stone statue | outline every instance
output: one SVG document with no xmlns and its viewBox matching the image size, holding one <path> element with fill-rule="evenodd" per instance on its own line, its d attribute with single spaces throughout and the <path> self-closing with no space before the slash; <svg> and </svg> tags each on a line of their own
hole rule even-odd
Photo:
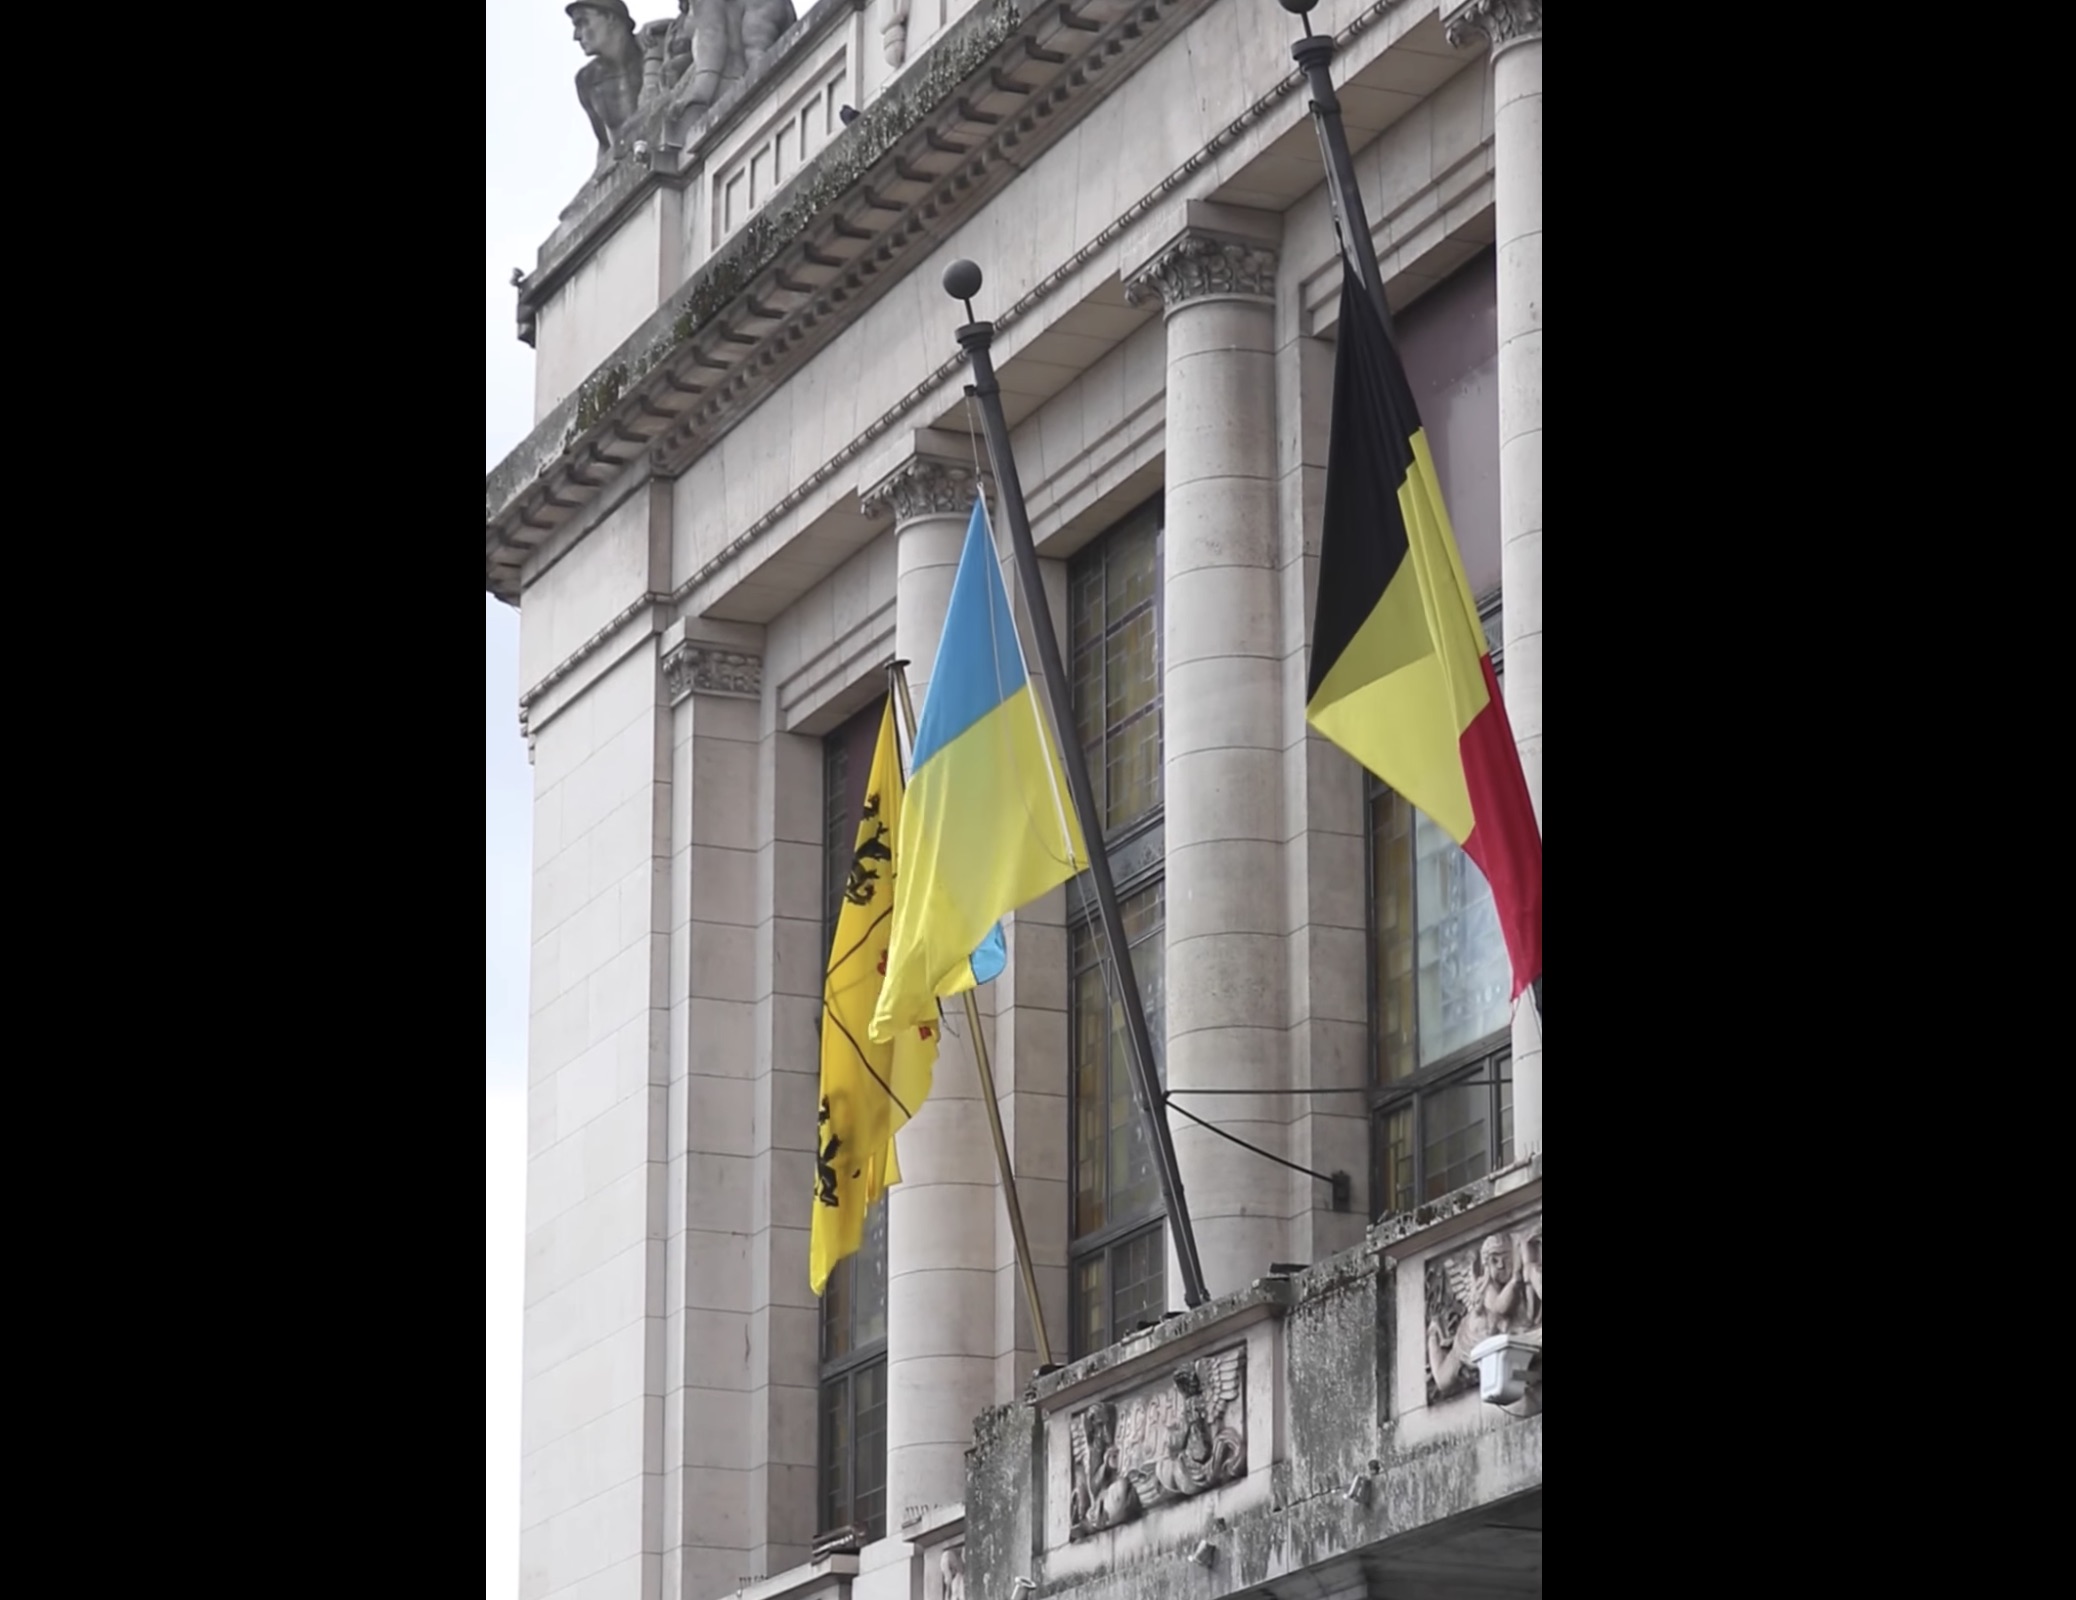
<svg viewBox="0 0 2076 1600">
<path fill-rule="evenodd" d="M 643 52 L 631 14 L 623 0 L 571 0 L 564 8 L 574 23 L 574 38 L 589 59 L 576 75 L 576 93 L 598 141 L 597 171 L 603 171 L 612 161 L 619 134 L 639 107 L 643 83 Z"/>
<path fill-rule="evenodd" d="M 773 45 L 797 19 L 792 0 L 679 0 L 679 17 L 667 23 L 651 23 L 642 30 L 643 71 L 642 96 L 644 102 L 667 98 L 672 116 L 706 107 L 757 69 Z"/>
<path fill-rule="evenodd" d="M 954 1546 L 942 1552 L 940 1559 L 940 1571 L 942 1600 L 965 1600 L 964 1563 L 963 1547 Z"/>
</svg>

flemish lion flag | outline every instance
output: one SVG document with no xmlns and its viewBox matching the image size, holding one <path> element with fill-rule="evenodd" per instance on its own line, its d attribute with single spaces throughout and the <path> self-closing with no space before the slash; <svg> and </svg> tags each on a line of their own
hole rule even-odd
<svg viewBox="0 0 2076 1600">
<path fill-rule="evenodd" d="M 1360 276 L 1344 257 L 1333 409 L 1306 720 L 1434 821 L 1459 844 L 1488 880 L 1509 954 L 1515 998 L 1542 975 L 1542 842 L 1495 676 L 1408 379 Z"/>
<path fill-rule="evenodd" d="M 820 1090 L 816 1198 L 811 1224 L 810 1273 L 812 1290 L 820 1296 L 836 1263 L 860 1249 L 868 1211 L 900 1177 L 893 1137 L 915 1113 L 929 1092 L 938 1045 L 935 1022 L 903 1029 L 891 1043 L 874 1043 L 868 1032 L 885 971 L 896 889 L 893 845 L 898 833 L 904 789 L 889 697 L 867 782 L 853 858 L 827 966 L 820 1046 Z"/>
</svg>

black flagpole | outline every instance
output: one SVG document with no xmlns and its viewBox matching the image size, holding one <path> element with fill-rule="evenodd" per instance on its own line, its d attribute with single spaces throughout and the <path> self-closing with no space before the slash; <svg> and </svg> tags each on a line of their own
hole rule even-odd
<svg viewBox="0 0 2076 1600">
<path fill-rule="evenodd" d="M 1294 43 L 1291 54 L 1306 75 L 1311 97 L 1310 106 L 1325 165 L 1330 198 L 1342 248 L 1358 271 L 1379 313 L 1388 339 L 1396 347 L 1395 329 L 1385 297 L 1371 231 L 1362 203 L 1330 70 L 1336 47 L 1331 37 L 1310 34 L 1307 20 L 1308 35 Z M 1284 10 L 1302 19 L 1308 18 L 1319 0 L 1278 0 Z M 1539 1024 L 1543 1014 L 1541 974 L 1531 984 Z"/>
<path fill-rule="evenodd" d="M 1335 48 L 1332 37 L 1308 34 L 1292 47 L 1292 55 L 1307 76 L 1313 118 L 1326 166 L 1330 198 L 1342 247 L 1361 275 L 1395 347 L 1396 339 L 1367 218 L 1362 203 L 1330 70 Z M 1279 0 L 1286 12 L 1307 19 L 1319 0 Z"/>
<path fill-rule="evenodd" d="M 1030 530 L 990 352 L 994 326 L 974 319 L 970 302 L 983 283 L 979 266 L 962 259 L 946 269 L 943 281 L 947 293 L 964 304 L 969 321 L 956 332 L 975 379 L 967 391 L 979 402 L 994 478 L 999 488 L 1025 602 L 1032 623 L 1070 793 L 1091 852 L 1090 867 L 1104 933 L 1118 972 L 1137 1102 L 1150 1137 L 1188 1308 L 1206 1303 L 1208 1297 L 1156 1072 L 1150 1035 L 1133 968 L 1083 751 L 1076 735 L 1069 690 Z"/>
</svg>

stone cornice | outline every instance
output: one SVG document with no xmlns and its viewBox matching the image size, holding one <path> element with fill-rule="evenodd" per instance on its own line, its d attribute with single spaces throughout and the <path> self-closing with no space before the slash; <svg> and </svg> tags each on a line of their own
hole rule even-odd
<svg viewBox="0 0 2076 1600">
<path fill-rule="evenodd" d="M 919 456 L 884 479 L 860 498 L 863 514 L 875 518 L 891 511 L 897 526 L 926 516 L 964 516 L 971 512 L 977 479 L 972 465 Z"/>
<path fill-rule="evenodd" d="M 1210 298 L 1245 298 L 1273 301 L 1278 257 L 1274 250 L 1259 245 L 1192 231 L 1171 244 L 1124 286 L 1127 302 L 1135 305 L 1157 297 L 1169 313 L 1193 301 Z"/>
<path fill-rule="evenodd" d="M 1495 49 L 1542 33 L 1543 0 L 1468 0 L 1467 4 L 1445 16 L 1445 36 L 1452 47 L 1461 49 L 1483 40 Z"/>
<path fill-rule="evenodd" d="M 681 470 L 752 411 L 962 220 L 1098 103 L 1127 74 L 1117 68 L 1164 46 L 1210 0 L 1080 0 L 1077 6 L 1048 5 L 1027 17 L 1014 0 L 995 0 L 962 18 L 706 263 L 520 445 L 486 479 L 486 587 L 516 602 L 523 561 L 550 535 L 581 514 L 608 482 L 643 459 L 666 476 Z"/>
</svg>

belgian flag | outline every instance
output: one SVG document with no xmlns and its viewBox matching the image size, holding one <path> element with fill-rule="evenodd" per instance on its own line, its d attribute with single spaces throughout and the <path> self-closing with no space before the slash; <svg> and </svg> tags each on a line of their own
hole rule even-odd
<svg viewBox="0 0 2076 1600">
<path fill-rule="evenodd" d="M 1344 257 L 1332 422 L 1306 715 L 1309 723 L 1434 821 L 1462 847 L 1490 884 L 1511 961 L 1515 999 L 1542 975 L 1542 843 L 1502 700 L 1407 376 L 1357 271 Z"/>
</svg>

